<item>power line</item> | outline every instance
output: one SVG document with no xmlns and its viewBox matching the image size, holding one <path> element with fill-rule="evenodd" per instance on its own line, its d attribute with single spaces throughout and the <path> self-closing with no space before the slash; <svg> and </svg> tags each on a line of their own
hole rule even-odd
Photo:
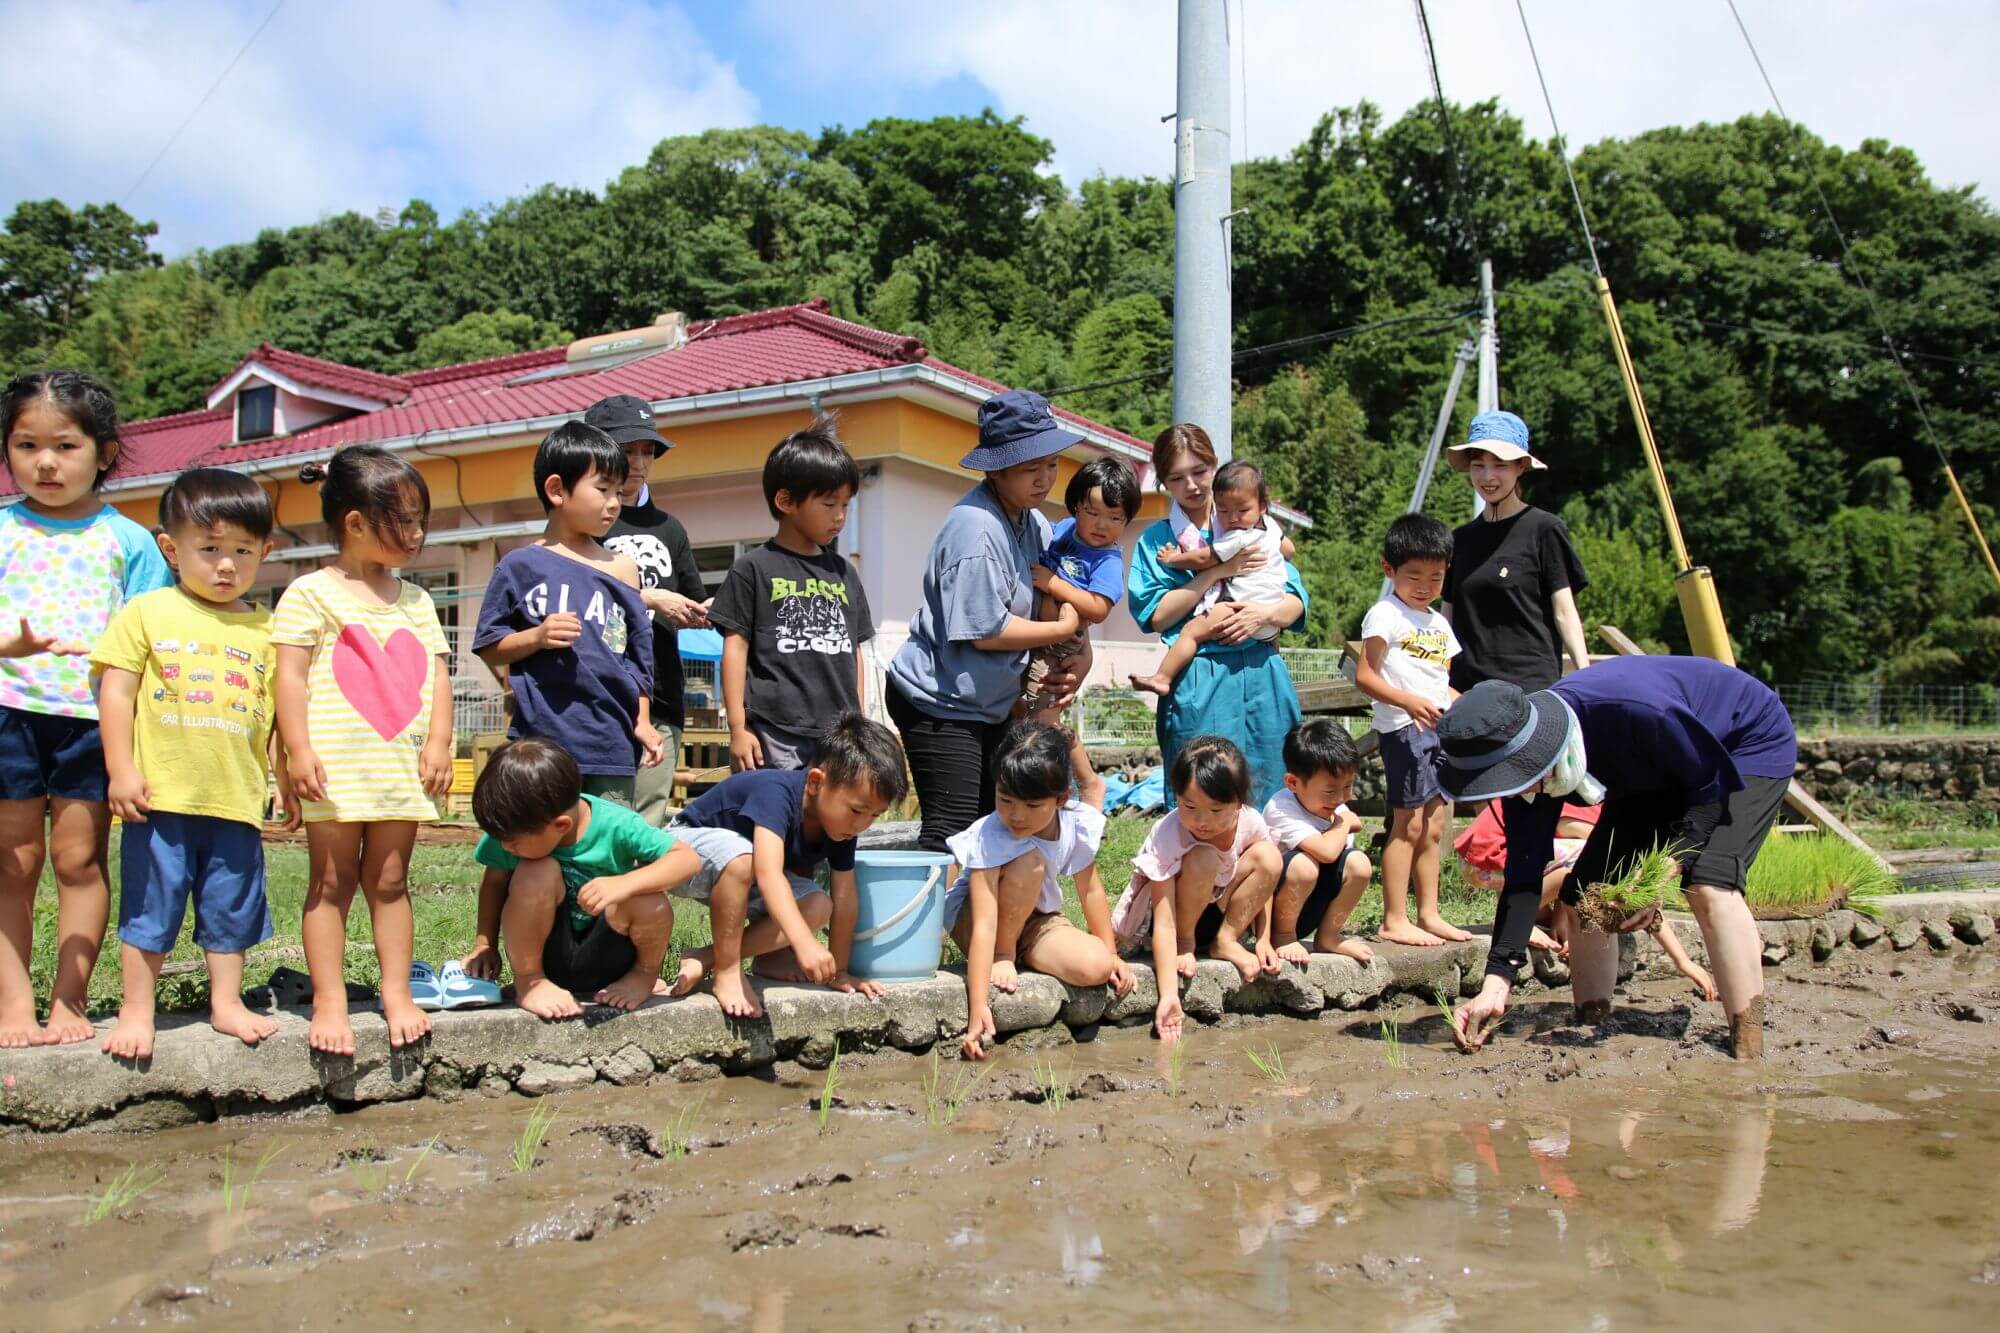
<svg viewBox="0 0 2000 1333">
<path fill-rule="evenodd" d="M 1467 310 L 1417 312 L 1282 340 L 1236 351 L 1231 356 L 1232 365 L 1276 352 L 1330 342 L 1391 327 L 1421 324 L 1448 327 L 1478 313 L 1476 309 Z M 1164 363 L 1152 369 L 1094 381 L 1045 390 L 1042 396 L 1052 400 L 1062 396 L 1164 377 L 1172 373 L 1171 363 Z"/>
<path fill-rule="evenodd" d="M 1916 411 L 1926 437 L 1936 455 L 1996 584 L 2000 584 L 2000 569 L 1933 426 L 1915 382 L 1897 346 L 1871 288 L 1854 259 L 1850 245 L 1832 209 L 1796 122 L 1788 114 L 1739 12 L 1735 0 L 1725 0 L 1776 109 L 1792 135 L 1796 156 L 1805 166 L 1816 196 L 1841 248 L 1843 270 L 1851 274 L 1859 286 Z"/>
<path fill-rule="evenodd" d="M 204 93 L 182 122 L 125 193 L 123 201 L 129 203 L 219 88 L 284 6 L 285 0 L 276 0 L 275 4 Z"/>
<path fill-rule="evenodd" d="M 1452 196 L 1452 206 L 1465 230 L 1465 238 L 1476 252 L 1482 250 L 1467 200 L 1461 161 L 1447 103 L 1443 93 L 1433 37 L 1424 0 L 1415 0 L 1415 8 L 1425 52 L 1431 86 L 1438 113 L 1443 141 L 1451 167 L 1450 188 Z"/>
<path fill-rule="evenodd" d="M 1556 138 L 1557 145 L 1576 209 L 1578 213 L 1595 275 L 1602 279 L 1603 274 L 1598 258 L 1594 240 L 1570 162 L 1565 138 L 1562 134 L 1548 86 L 1540 63 L 1522 0 L 1515 0 L 1516 5 L 1541 90 Z"/>
</svg>

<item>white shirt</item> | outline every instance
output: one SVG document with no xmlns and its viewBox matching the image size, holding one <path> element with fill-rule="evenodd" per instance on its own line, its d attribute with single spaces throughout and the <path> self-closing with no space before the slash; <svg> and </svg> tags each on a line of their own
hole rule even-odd
<svg viewBox="0 0 2000 1333">
<path fill-rule="evenodd" d="M 1204 594 L 1199 609 L 1204 612 L 1221 600 L 1240 602 L 1273 602 L 1287 595 L 1287 572 L 1282 548 L 1283 534 L 1276 521 L 1267 515 L 1262 524 L 1251 528 L 1216 531 L 1211 547 L 1219 563 L 1226 561 L 1248 548 L 1255 547 L 1265 554 L 1265 563 L 1256 570 L 1217 582 Z M 1268 635 L 1259 630 L 1258 638 L 1273 638 L 1281 631 L 1274 627 L 1265 627 L 1271 631 Z"/>
<path fill-rule="evenodd" d="M 988 814 L 946 841 L 960 870 L 957 878 L 947 891 L 944 903 L 944 919 L 947 930 L 956 922 L 969 897 L 971 870 L 998 869 L 1030 851 L 1042 854 L 1045 878 L 1036 905 L 1037 912 L 1060 912 L 1064 908 L 1060 877 L 1073 877 L 1094 863 L 1105 829 L 1105 816 L 1096 808 L 1072 800 L 1059 809 L 1057 836 L 1053 839 L 1014 835 L 996 814 Z"/>
<path fill-rule="evenodd" d="M 1413 610 L 1392 594 L 1378 600 L 1364 618 L 1361 630 L 1362 640 L 1381 639 L 1388 644 L 1379 673 L 1392 687 L 1414 694 L 1444 709 L 1449 703 L 1449 661 L 1462 650 L 1449 621 L 1435 610 Z M 1405 710 L 1376 700 L 1373 707 L 1373 728 L 1385 734 L 1409 726 L 1413 720 Z"/>
<path fill-rule="evenodd" d="M 1282 788 L 1274 795 L 1262 811 L 1273 842 L 1285 853 L 1293 851 L 1304 841 L 1328 831 L 1333 825 L 1334 819 L 1324 819 L 1307 811 L 1294 793 L 1288 788 Z M 1335 818 L 1348 814 L 1348 807 L 1344 804 L 1336 807 Z M 1354 835 L 1350 832 L 1345 843 L 1350 849 L 1354 844 Z"/>
</svg>

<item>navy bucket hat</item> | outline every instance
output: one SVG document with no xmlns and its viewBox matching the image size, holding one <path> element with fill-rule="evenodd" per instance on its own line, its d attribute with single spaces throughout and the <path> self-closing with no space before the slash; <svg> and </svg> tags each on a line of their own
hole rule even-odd
<svg viewBox="0 0 2000 1333">
<path fill-rule="evenodd" d="M 1457 698 L 1439 721 L 1436 729 L 1441 753 L 1437 784 L 1448 801 L 1472 803 L 1518 794 L 1545 777 L 1560 759 L 1568 742 L 1571 724 L 1569 709 L 1553 691 L 1525 692 L 1512 683 L 1491 680 L 1478 683 Z"/>
<path fill-rule="evenodd" d="M 1470 424 L 1466 443 L 1452 446 L 1448 452 L 1448 460 L 1453 470 L 1469 472 L 1472 451 L 1486 452 L 1504 461 L 1527 458 L 1533 470 L 1547 470 L 1547 464 L 1531 453 L 1529 429 L 1524 420 L 1514 413 L 1502 410 L 1478 413 Z"/>
<path fill-rule="evenodd" d="M 1060 453 L 1084 440 L 1082 435 L 1059 424 L 1045 398 L 1033 391 L 1016 389 L 996 394 L 981 404 L 979 411 L 979 446 L 962 458 L 959 466 L 972 471 L 993 472 Z"/>
</svg>

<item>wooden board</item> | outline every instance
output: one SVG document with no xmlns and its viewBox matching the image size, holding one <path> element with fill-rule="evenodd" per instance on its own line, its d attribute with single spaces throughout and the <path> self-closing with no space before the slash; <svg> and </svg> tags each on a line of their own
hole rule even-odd
<svg viewBox="0 0 2000 1333">
<path fill-rule="evenodd" d="M 1893 867 L 1878 853 L 1794 779 L 1789 782 L 1785 799 L 1787 805 L 1803 816 L 1814 826 L 1838 837 L 1866 853 L 1884 869 L 1894 873 Z M 1599 625 L 1599 635 L 1623 656 L 1645 656 L 1647 652 L 1615 626 Z"/>
</svg>

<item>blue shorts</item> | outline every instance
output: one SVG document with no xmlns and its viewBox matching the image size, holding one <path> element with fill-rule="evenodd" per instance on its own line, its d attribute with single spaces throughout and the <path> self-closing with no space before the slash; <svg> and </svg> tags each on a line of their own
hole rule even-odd
<svg viewBox="0 0 2000 1333">
<path fill-rule="evenodd" d="M 166 953 L 175 945 L 190 896 L 195 906 L 195 943 L 206 951 L 237 954 L 272 936 L 260 827 L 215 817 L 152 811 L 144 824 L 122 824 L 119 940 L 147 952 Z"/>
<path fill-rule="evenodd" d="M 99 802 L 106 800 L 107 780 L 98 720 L 38 713 L 0 706 L 0 800 L 37 800 L 54 797 Z"/>
<path fill-rule="evenodd" d="M 1412 723 L 1391 732 L 1379 733 L 1380 751 L 1386 774 L 1386 802 L 1393 809 L 1421 808 L 1441 795 L 1437 774 L 1442 754 L 1436 728 L 1421 728 Z"/>
</svg>

